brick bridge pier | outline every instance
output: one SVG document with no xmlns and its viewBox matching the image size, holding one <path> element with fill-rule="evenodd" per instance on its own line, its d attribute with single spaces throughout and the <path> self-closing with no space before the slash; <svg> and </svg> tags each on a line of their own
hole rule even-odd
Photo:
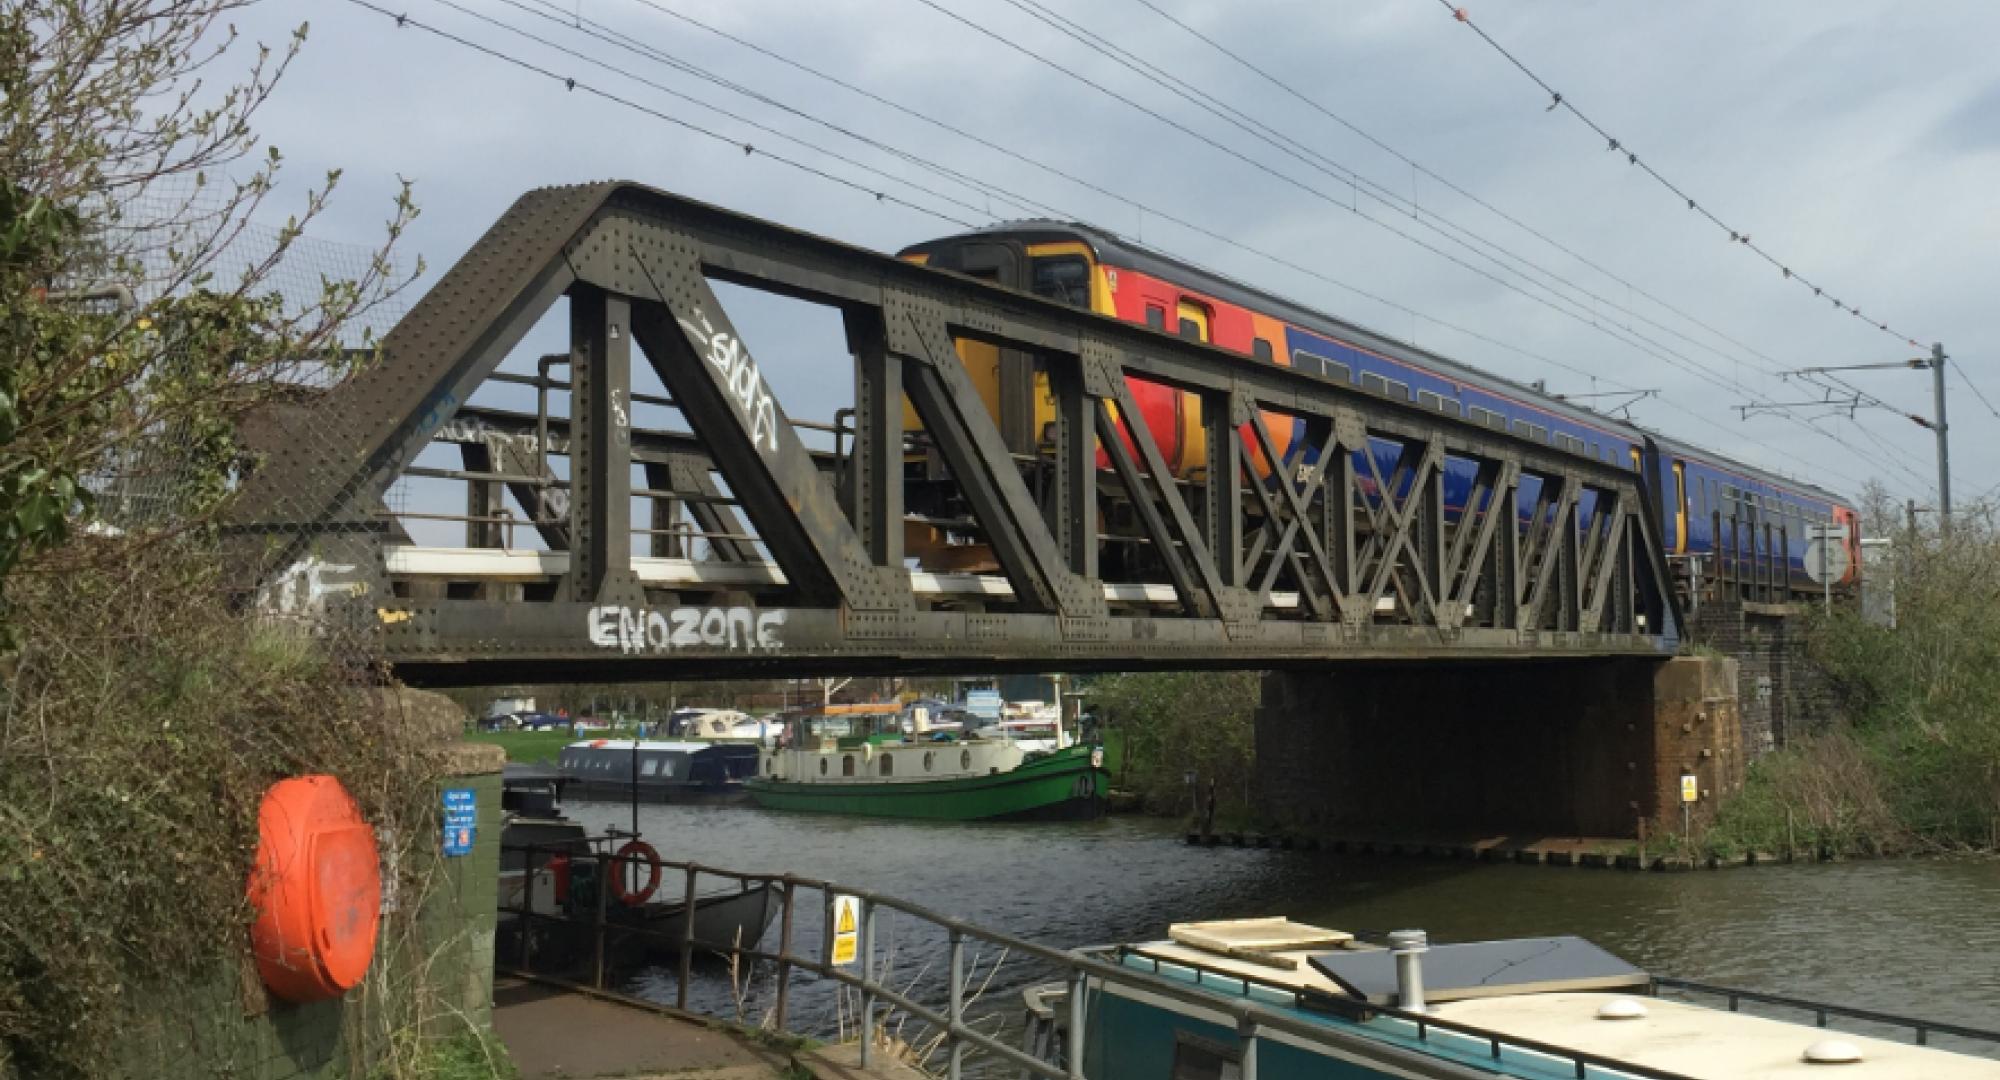
<svg viewBox="0 0 2000 1080">
<path fill-rule="evenodd" d="M 1691 656 L 1662 660 L 1615 658 L 1498 664 L 1344 666 L 1313 671 L 1277 671 L 1266 675 L 1256 721 L 1258 814 L 1293 831 L 1361 838 L 1500 837 L 1522 841 L 1558 837 L 1633 838 L 1681 828 L 1681 776 L 1698 777 L 1697 821 L 1742 784 L 1746 750 L 1736 659 Z"/>
</svg>

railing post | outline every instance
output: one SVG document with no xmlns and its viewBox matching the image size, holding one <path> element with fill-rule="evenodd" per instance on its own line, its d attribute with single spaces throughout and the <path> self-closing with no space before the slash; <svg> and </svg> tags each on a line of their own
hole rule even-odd
<svg viewBox="0 0 2000 1080">
<path fill-rule="evenodd" d="M 1258 1029 L 1255 1020 L 1246 1017 L 1239 1021 L 1238 1031 L 1241 1042 L 1241 1056 L 1239 1066 L 1240 1080 L 1257 1080 Z"/>
<path fill-rule="evenodd" d="M 949 933 L 949 994 L 947 1014 L 947 1038 L 949 1043 L 948 1080 L 960 1080 L 962 1067 L 963 1045 L 958 1033 L 963 1023 L 964 961 L 964 945 L 962 932 L 954 928 Z"/>
<path fill-rule="evenodd" d="M 1084 1080 L 1083 1066 L 1085 1043 L 1085 997 L 1089 976 L 1080 969 L 1074 975 L 1068 1002 L 1069 1028 L 1065 1043 L 1068 1076 L 1074 1080 Z"/>
<path fill-rule="evenodd" d="M 782 1032 L 786 1030 L 786 1023 L 791 967 L 789 960 L 793 938 L 795 884 L 786 881 L 783 889 L 775 1013 L 776 1029 Z"/>
<path fill-rule="evenodd" d="M 604 865 L 601 859 L 598 865 L 598 885 L 595 891 L 594 920 L 594 986 L 600 990 L 605 986 L 604 974 L 606 919 L 610 879 L 604 871 Z"/>
<path fill-rule="evenodd" d="M 875 955 L 875 932 L 876 916 L 874 904 L 866 899 L 860 901 L 862 912 L 860 949 L 862 954 L 862 972 L 859 1065 L 865 1069 L 871 1066 L 875 1029 L 874 1024 L 876 964 Z"/>
<path fill-rule="evenodd" d="M 687 1007 L 694 940 L 695 911 L 697 898 L 698 865 L 690 863 L 686 870 L 686 884 L 683 911 L 683 930 L 678 969 L 677 1008 L 685 1011 Z"/>
</svg>

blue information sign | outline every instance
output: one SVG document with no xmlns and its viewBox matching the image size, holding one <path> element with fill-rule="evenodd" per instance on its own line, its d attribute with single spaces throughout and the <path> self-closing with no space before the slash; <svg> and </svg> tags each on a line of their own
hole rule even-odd
<svg viewBox="0 0 2000 1080">
<path fill-rule="evenodd" d="M 477 813 L 475 793 L 472 789 L 446 789 L 443 793 L 443 853 L 447 856 L 463 856 L 471 853 L 475 834 Z"/>
</svg>

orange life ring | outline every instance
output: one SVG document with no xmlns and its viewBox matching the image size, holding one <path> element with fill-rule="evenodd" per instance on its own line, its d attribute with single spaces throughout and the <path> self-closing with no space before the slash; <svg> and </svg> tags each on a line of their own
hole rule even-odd
<svg viewBox="0 0 2000 1080">
<path fill-rule="evenodd" d="M 360 982 L 374 956 L 381 901 L 380 861 L 373 831 L 344 787 L 331 775 L 312 775 L 284 780 L 267 789 L 260 806 L 258 847 L 246 890 L 257 917 L 250 930 L 260 977 L 276 996 L 300 1003 L 339 997 Z"/>
<path fill-rule="evenodd" d="M 658 888 L 662 875 L 662 868 L 657 851 L 645 841 L 634 838 L 623 845 L 613 854 L 613 871 L 610 882 L 613 893 L 624 905 L 635 907 L 644 904 Z M 629 889 L 626 884 L 624 870 L 627 863 L 643 859 L 649 870 L 649 875 L 643 887 L 636 890 Z"/>
<path fill-rule="evenodd" d="M 551 873 L 553 900 L 559 905 L 567 904 L 569 895 L 571 868 L 570 857 L 566 854 L 557 854 L 544 863 L 544 869 Z"/>
</svg>

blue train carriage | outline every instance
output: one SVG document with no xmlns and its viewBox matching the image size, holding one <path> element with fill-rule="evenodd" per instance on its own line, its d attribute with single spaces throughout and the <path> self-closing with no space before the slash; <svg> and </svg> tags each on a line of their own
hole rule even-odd
<svg viewBox="0 0 2000 1080">
<path fill-rule="evenodd" d="M 1490 374 L 1095 229 L 1064 222 L 1026 220 L 912 246 L 903 256 L 994 281 L 1064 303 L 1237 351 L 1251 363 L 1272 363 L 1638 473 L 1659 521 L 1660 540 L 1686 594 L 1731 588 L 1747 599 L 1777 600 L 1818 587 L 1805 566 L 1807 529 L 1814 524 L 1849 525 L 1847 569 L 1836 584 L 1845 588 L 1859 580 L 1856 511 L 1839 497 L 1560 399 L 1539 388 Z M 1167 386 L 1132 378 L 1132 391 L 1165 460 L 1178 476 L 1199 482 L 1206 458 L 1200 399 Z M 1029 365 L 1005 364 L 999 350 L 974 344 L 960 351 L 1003 429 L 1040 430 L 1052 416 L 1053 403 Z M 1303 419 L 1267 412 L 1264 417 L 1282 467 L 1299 476 L 1321 467 Z M 1392 477 L 1402 449 L 1378 438 L 1353 460 L 1362 489 L 1373 496 L 1374 476 Z M 1477 472 L 1469 461 L 1448 458 L 1445 474 L 1446 513 L 1464 514 Z M 1539 481 L 1529 477 L 1522 482 L 1516 514 L 1531 517 L 1540 493 Z M 1249 461 L 1261 476 L 1270 468 L 1245 435 Z M 1596 510 L 1588 493 L 1578 507 L 1586 525 Z"/>
</svg>

